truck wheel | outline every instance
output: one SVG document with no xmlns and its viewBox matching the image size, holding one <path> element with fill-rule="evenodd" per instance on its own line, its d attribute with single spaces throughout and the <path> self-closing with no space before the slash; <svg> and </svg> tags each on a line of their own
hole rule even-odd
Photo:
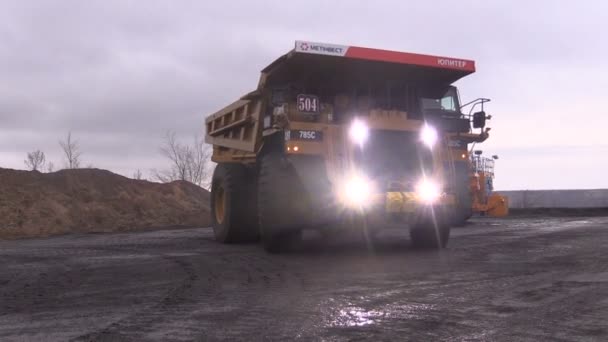
<svg viewBox="0 0 608 342">
<path fill-rule="evenodd" d="M 466 225 L 467 221 L 472 217 L 472 209 L 470 208 L 459 208 L 454 212 L 453 216 L 453 220 L 452 225 L 457 227 L 461 227 Z"/>
<path fill-rule="evenodd" d="M 412 245 L 417 248 L 436 249 L 445 248 L 449 239 L 450 233 L 450 226 L 445 224 L 440 224 L 436 225 L 430 221 L 426 223 L 420 224 L 411 227 L 410 234 Z"/>
<path fill-rule="evenodd" d="M 299 182 L 295 172 L 279 151 L 269 151 L 261 156 L 258 183 L 258 194 L 260 234 L 264 248 L 269 252 L 278 252 L 288 249 L 301 238 L 301 234 L 303 203 L 301 194 L 297 196 L 300 189 Z"/>
<path fill-rule="evenodd" d="M 211 219 L 215 237 L 217 241 L 224 243 L 250 242 L 255 240 L 258 234 L 255 189 L 251 186 L 256 183 L 251 180 L 252 176 L 245 166 L 238 164 L 233 164 L 221 163 L 216 166 L 212 179 L 211 200 L 210 206 L 211 214 Z"/>
</svg>

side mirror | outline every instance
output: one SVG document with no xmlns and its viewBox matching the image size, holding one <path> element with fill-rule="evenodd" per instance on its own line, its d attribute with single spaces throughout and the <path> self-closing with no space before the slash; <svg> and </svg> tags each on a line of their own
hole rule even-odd
<svg viewBox="0 0 608 342">
<path fill-rule="evenodd" d="M 499 158 L 499 156 L 498 155 L 494 155 L 491 157 L 495 160 L 498 160 Z"/>
<path fill-rule="evenodd" d="M 482 155 L 483 151 L 481 150 L 476 150 L 475 149 L 474 154 L 478 156 L 481 155 Z"/>
<path fill-rule="evenodd" d="M 473 114 L 473 128 L 484 128 L 486 124 L 486 114 L 484 111 L 480 111 Z"/>
</svg>

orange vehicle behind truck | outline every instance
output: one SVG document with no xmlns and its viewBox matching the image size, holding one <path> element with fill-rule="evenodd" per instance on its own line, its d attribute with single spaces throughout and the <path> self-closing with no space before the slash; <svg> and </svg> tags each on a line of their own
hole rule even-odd
<svg viewBox="0 0 608 342">
<path fill-rule="evenodd" d="M 494 191 L 494 173 L 495 161 L 499 157 L 493 156 L 490 158 L 482 156 L 482 151 L 476 151 L 471 157 L 470 187 L 472 196 L 472 213 L 478 213 L 483 216 L 502 217 L 507 216 L 509 212 L 509 207 L 508 198 Z"/>
</svg>

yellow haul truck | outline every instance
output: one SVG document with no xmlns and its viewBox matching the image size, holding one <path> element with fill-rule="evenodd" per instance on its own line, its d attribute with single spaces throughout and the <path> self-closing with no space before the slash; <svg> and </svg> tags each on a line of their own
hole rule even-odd
<svg viewBox="0 0 608 342">
<path fill-rule="evenodd" d="M 213 145 L 212 160 L 218 163 L 212 179 L 211 214 L 215 238 L 222 243 L 249 241 L 260 238 L 266 250 L 273 252 L 282 250 L 301 238 L 301 230 L 307 228 L 330 228 L 341 222 L 360 222 L 364 229 L 372 231 L 390 224 L 409 228 L 413 246 L 440 248 L 446 246 L 457 203 L 455 192 L 455 161 L 462 157 L 451 145 L 453 135 L 483 141 L 488 133 L 471 133 L 470 119 L 461 114 L 457 90 L 450 84 L 475 71 L 474 62 L 469 60 L 312 42 L 296 41 L 295 48 L 263 69 L 257 89 L 206 118 L 206 142 Z"/>
</svg>

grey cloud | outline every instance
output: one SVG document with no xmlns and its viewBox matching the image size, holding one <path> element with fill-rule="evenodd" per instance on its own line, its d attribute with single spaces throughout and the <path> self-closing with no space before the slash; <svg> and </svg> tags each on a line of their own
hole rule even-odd
<svg viewBox="0 0 608 342">
<path fill-rule="evenodd" d="M 459 82 L 463 97 L 489 96 L 493 98 L 492 110 L 522 120 L 530 107 L 537 112 L 551 112 L 577 101 L 587 113 L 596 107 L 593 100 L 605 84 L 608 67 L 598 64 L 597 60 L 608 53 L 608 47 L 600 42 L 599 33 L 608 31 L 604 17 L 608 6 L 603 2 L 542 1 L 523 3 L 508 1 L 361 2 L 353 1 L 239 1 L 221 2 L 199 1 L 15 1 L 2 1 L 0 15 L 0 166 L 21 167 L 23 156 L 29 149 L 47 147 L 53 151 L 56 141 L 71 129 L 83 141 L 86 159 L 94 164 L 101 164 L 125 174 L 142 165 L 148 167 L 163 166 L 157 149 L 166 130 L 174 130 L 186 139 L 202 130 L 203 117 L 256 87 L 260 69 L 291 48 L 295 39 L 304 39 L 470 58 L 477 60 L 479 72 Z M 562 136 L 545 131 L 547 144 L 567 144 Z M 580 91 L 582 83 L 589 91 Z"/>
</svg>

